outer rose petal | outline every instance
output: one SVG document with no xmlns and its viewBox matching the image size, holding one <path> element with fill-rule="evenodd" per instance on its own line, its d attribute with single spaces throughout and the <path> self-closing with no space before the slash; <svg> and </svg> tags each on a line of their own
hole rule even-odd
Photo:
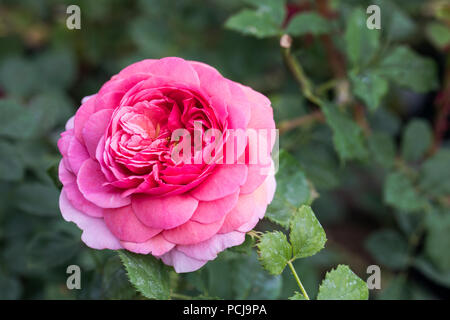
<svg viewBox="0 0 450 320">
<path fill-rule="evenodd" d="M 160 256 L 166 253 L 174 248 L 176 245 L 168 241 L 160 234 L 144 242 L 139 243 L 120 241 L 124 248 L 130 251 L 141 254 L 148 254 L 150 253 L 155 256 Z"/>
<path fill-rule="evenodd" d="M 77 177 L 77 183 L 81 192 L 86 199 L 103 208 L 116 208 L 125 206 L 131 203 L 130 198 L 123 198 L 119 189 L 108 185 L 104 186 L 103 184 L 107 182 L 104 175 L 100 170 L 100 166 L 94 159 L 87 159 L 81 167 Z"/>
<path fill-rule="evenodd" d="M 176 272 L 179 273 L 190 272 L 195 271 L 202 267 L 208 260 L 200 260 L 192 258 L 177 250 L 173 249 L 160 257 L 165 264 L 173 266 Z"/>
<path fill-rule="evenodd" d="M 242 195 L 240 196 L 237 204 L 226 217 L 224 222 L 219 232 L 220 233 L 227 233 L 235 230 L 242 225 L 251 219 L 256 209 L 255 206 L 258 204 L 255 204 L 255 196 L 252 194 L 248 195 Z"/>
<path fill-rule="evenodd" d="M 144 195 L 135 195 L 133 197 L 132 204 L 133 210 L 137 217 L 141 221 L 146 225 L 152 228 L 169 229 L 179 226 L 189 220 L 198 206 L 198 200 L 191 196 L 187 195 L 176 195 L 157 198 L 151 197 Z"/>
<path fill-rule="evenodd" d="M 125 241 L 134 242 L 143 242 L 148 240 L 156 235 L 161 232 L 161 229 L 156 229 L 147 227 L 141 222 L 137 218 L 132 210 L 131 205 L 123 207 L 114 209 L 104 209 L 104 219 L 107 226 L 115 236 L 121 240 Z"/>
<path fill-rule="evenodd" d="M 200 82 L 197 74 L 192 66 L 188 62 L 183 59 L 176 57 L 167 57 L 157 60 L 146 68 L 146 72 L 153 74 L 157 76 L 163 76 L 174 80 L 178 82 L 190 84 L 197 86 L 199 86 Z"/>
<path fill-rule="evenodd" d="M 79 190 L 76 181 L 76 176 L 69 171 L 65 166 L 64 161 L 61 161 L 59 167 L 59 178 L 64 186 L 66 197 L 75 208 L 88 215 L 94 217 L 103 217 L 103 209 L 97 206 L 86 199 L 84 197 Z"/>
<path fill-rule="evenodd" d="M 84 162 L 86 160 L 90 157 L 85 147 L 74 137 L 72 137 L 69 146 L 67 153 L 67 159 L 73 172 L 77 175 L 80 169 L 80 168 Z"/>
<path fill-rule="evenodd" d="M 87 149 L 91 157 L 95 158 L 96 153 L 96 149 L 101 138 L 104 135 L 113 111 L 112 109 L 105 109 L 94 113 L 96 114 L 91 115 L 89 119 L 86 123 L 82 131 L 82 135 Z"/>
<path fill-rule="evenodd" d="M 65 220 L 74 222 L 83 232 L 81 238 L 84 243 L 88 246 L 95 249 L 110 249 L 115 250 L 123 248 L 118 240 L 109 230 L 104 223 L 103 219 L 90 217 L 82 213 L 73 207 L 67 198 L 64 189 L 61 191 L 59 204 L 62 215 Z"/>
<path fill-rule="evenodd" d="M 192 258 L 200 260 L 212 260 L 216 258 L 218 253 L 230 247 L 239 245 L 243 243 L 245 239 L 245 233 L 234 231 L 229 233 L 223 234 L 216 234 L 211 238 L 205 241 L 196 244 L 190 245 L 178 245 L 177 249 Z"/>
</svg>

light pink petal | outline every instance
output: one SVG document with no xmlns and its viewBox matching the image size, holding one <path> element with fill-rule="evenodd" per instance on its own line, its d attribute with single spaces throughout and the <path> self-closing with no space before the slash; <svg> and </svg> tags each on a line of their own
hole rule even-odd
<svg viewBox="0 0 450 320">
<path fill-rule="evenodd" d="M 85 144 L 90 156 L 95 159 L 96 149 L 101 138 L 105 133 L 107 127 L 111 118 L 113 111 L 112 109 L 104 109 L 93 114 L 85 124 L 82 133 Z"/>
<path fill-rule="evenodd" d="M 235 230 L 245 223 L 249 221 L 252 217 L 256 209 L 257 203 L 255 203 L 255 197 L 252 193 L 248 195 L 240 195 L 239 199 L 236 205 L 225 218 L 225 220 L 219 232 L 220 233 L 227 233 Z"/>
<path fill-rule="evenodd" d="M 78 187 L 85 198 L 100 207 L 105 208 L 116 208 L 125 206 L 131 203 L 130 197 L 125 198 L 121 196 L 122 190 L 108 185 L 104 185 L 107 181 L 100 168 L 100 165 L 93 159 L 90 158 L 85 161 L 78 172 L 77 181 Z"/>
<path fill-rule="evenodd" d="M 81 102 L 82 104 L 86 102 L 90 99 L 96 95 L 97 94 L 91 94 L 93 95 L 86 96 L 82 98 Z"/>
<path fill-rule="evenodd" d="M 155 256 L 160 256 L 166 253 L 174 248 L 176 245 L 166 240 L 162 235 L 159 234 L 155 236 L 144 242 L 139 243 L 131 242 L 121 241 L 122 246 L 126 249 L 133 252 L 141 254 L 151 254 Z"/>
<path fill-rule="evenodd" d="M 197 187 L 190 192 L 196 199 L 204 201 L 211 201 L 225 197 L 237 191 L 242 184 L 246 181 L 247 175 L 247 166 L 239 164 L 237 165 L 217 165 L 213 173 L 209 176 Z"/>
<path fill-rule="evenodd" d="M 175 228 L 168 230 L 163 231 L 162 233 L 165 239 L 173 243 L 186 245 L 198 243 L 206 240 L 210 238 L 218 232 L 221 227 L 223 223 L 223 219 L 210 224 L 203 224 L 193 221 L 189 221 Z"/>
<path fill-rule="evenodd" d="M 94 218 L 86 215 L 74 208 L 67 198 L 63 187 L 60 196 L 59 206 L 63 217 L 66 221 L 73 222 L 83 231 L 81 238 L 84 243 L 88 246 L 95 249 L 110 249 L 115 250 L 123 248 L 120 243 L 109 230 L 101 218 Z"/>
<path fill-rule="evenodd" d="M 176 57 L 167 57 L 155 61 L 151 64 L 146 67 L 146 72 L 153 74 L 159 77 L 166 77 L 174 80 L 174 81 L 193 85 L 197 86 L 201 85 L 197 74 L 192 66 L 188 62 L 183 59 Z"/>
<path fill-rule="evenodd" d="M 70 165 L 70 167 L 75 174 L 78 174 L 80 168 L 84 162 L 86 160 L 90 157 L 86 149 L 79 141 L 79 140 L 74 137 L 73 136 L 70 142 L 69 147 L 67 153 L 67 159 Z"/>
<path fill-rule="evenodd" d="M 178 245 L 177 249 L 185 254 L 190 257 L 200 260 L 212 260 L 216 258 L 217 254 L 230 247 L 239 245 L 243 243 L 245 239 L 245 233 L 234 231 L 229 233 L 223 234 L 216 234 L 211 238 L 205 241 L 196 244 L 190 245 Z"/>
<path fill-rule="evenodd" d="M 70 117 L 66 123 L 65 128 L 66 132 L 68 130 L 70 130 L 74 128 L 74 118 L 76 117 L 72 116 L 71 119 Z"/>
<path fill-rule="evenodd" d="M 235 206 L 238 200 L 239 195 L 239 191 L 223 198 L 211 201 L 199 201 L 199 205 L 190 220 L 206 224 L 212 223 L 221 219 Z"/>
<path fill-rule="evenodd" d="M 205 263 L 206 265 L 207 260 L 199 260 L 192 258 L 177 250 L 173 249 L 160 257 L 165 264 L 173 266 L 176 272 L 179 273 L 192 272 L 197 270 L 201 268 Z"/>
<path fill-rule="evenodd" d="M 154 59 L 146 59 L 132 64 L 121 70 L 119 74 L 114 77 L 121 78 L 127 77 L 129 76 L 138 73 L 151 73 L 149 72 L 149 68 L 156 60 Z"/>
<path fill-rule="evenodd" d="M 249 164 L 251 165 L 248 165 L 248 173 L 246 182 L 241 186 L 240 190 L 241 194 L 248 194 L 253 192 L 266 180 L 267 176 L 263 170 L 266 167 L 258 165 L 253 164 Z"/>
<path fill-rule="evenodd" d="M 95 112 L 95 105 L 96 95 L 92 95 L 88 100 L 84 101 L 80 107 L 77 111 L 75 115 L 74 124 L 74 129 L 75 135 L 79 141 L 83 142 L 82 131 L 83 129 L 85 124 L 93 113 Z"/>
<path fill-rule="evenodd" d="M 109 209 L 104 209 L 104 219 L 107 226 L 115 236 L 121 240 L 129 242 L 143 242 L 148 240 L 154 236 L 161 232 L 161 229 L 156 229 L 147 227 L 143 223 L 138 220 L 133 211 L 130 205 L 119 208 Z"/>
<path fill-rule="evenodd" d="M 178 226 L 184 223 L 190 219 L 198 205 L 198 200 L 191 196 L 186 194 L 180 195 L 175 195 L 156 198 L 141 194 L 133 196 L 132 205 L 133 210 L 140 221 L 151 228 L 170 229 Z"/>
<path fill-rule="evenodd" d="M 229 117 L 228 118 L 229 128 L 237 129 L 241 129 L 245 130 L 248 126 L 251 116 L 251 104 L 248 100 L 246 96 L 239 85 L 232 81 L 227 80 L 231 92 L 232 100 L 228 101 L 227 102 L 228 113 Z"/>
</svg>

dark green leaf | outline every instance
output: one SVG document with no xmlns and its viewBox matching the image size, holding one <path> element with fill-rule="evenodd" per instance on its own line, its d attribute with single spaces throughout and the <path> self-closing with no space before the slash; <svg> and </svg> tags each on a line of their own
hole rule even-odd
<svg viewBox="0 0 450 320">
<path fill-rule="evenodd" d="M 243 9 L 243 10 L 229 18 L 226 22 L 225 26 L 230 29 L 241 32 L 241 33 L 254 36 L 258 38 L 261 38 L 273 36 L 280 34 L 280 29 L 275 23 L 269 13 L 262 11 L 256 11 L 247 9 Z"/>
<path fill-rule="evenodd" d="M 450 247 L 450 216 L 447 211 L 445 214 L 438 214 L 434 212 L 428 216 L 427 223 L 427 234 L 425 244 L 425 253 L 440 272 L 444 272 L 450 270 L 450 250 L 448 250 Z"/>
<path fill-rule="evenodd" d="M 136 294 L 136 292 L 129 281 L 124 267 L 121 262 L 120 258 L 118 256 L 114 256 L 109 258 L 104 267 L 103 273 L 102 284 L 103 296 L 108 299 L 129 299 L 133 298 Z"/>
<path fill-rule="evenodd" d="M 285 32 L 294 36 L 304 35 L 310 33 L 316 35 L 327 33 L 331 30 L 327 20 L 322 17 L 314 12 L 307 12 L 305 13 L 297 14 L 290 20 L 289 24 L 285 30 Z"/>
<path fill-rule="evenodd" d="M 402 235 L 395 231 L 386 229 L 378 231 L 370 235 L 370 236 L 366 241 L 365 245 L 367 249 L 372 255 L 376 261 L 378 263 L 393 269 L 402 269 L 406 267 L 408 262 L 408 244 Z"/>
<path fill-rule="evenodd" d="M 33 182 L 22 184 L 14 191 L 15 203 L 16 207 L 28 213 L 45 216 L 57 215 L 59 212 L 58 202 L 59 196 L 59 191 L 54 186 Z"/>
<path fill-rule="evenodd" d="M 396 148 L 392 137 L 388 134 L 384 132 L 373 132 L 368 139 L 368 144 L 371 155 L 376 163 L 386 168 L 391 168 L 394 164 L 396 152 Z"/>
<path fill-rule="evenodd" d="M 399 85 L 417 92 L 422 93 L 430 91 L 437 88 L 438 84 L 437 73 L 437 69 L 434 61 L 428 58 L 425 58 L 419 55 L 406 46 L 398 46 L 391 51 L 388 55 L 383 58 L 377 70 L 380 75 L 393 81 Z"/>
<path fill-rule="evenodd" d="M 169 268 L 166 266 L 159 260 L 150 255 L 142 255 L 129 252 L 129 251 L 123 250 L 119 251 L 119 255 L 127 271 L 128 276 L 131 282 L 136 288 L 140 292 L 146 297 L 150 299 L 169 299 L 170 297 Z"/>
<path fill-rule="evenodd" d="M 0 136 L 19 139 L 28 138 L 32 135 L 38 123 L 36 119 L 31 111 L 20 104 L 16 101 L 11 99 L 2 99 L 0 102 Z"/>
<path fill-rule="evenodd" d="M 284 20 L 285 15 L 286 11 L 285 6 L 285 0 L 243 0 L 247 3 L 254 6 L 258 11 L 266 13 L 271 16 L 272 20 L 279 26 L 281 25 Z"/>
<path fill-rule="evenodd" d="M 428 37 L 435 46 L 439 49 L 443 49 L 449 46 L 450 46 L 450 28 L 443 23 L 433 22 L 428 24 L 426 28 L 426 32 Z"/>
<path fill-rule="evenodd" d="M 351 72 L 350 77 L 353 89 L 354 94 L 364 102 L 370 110 L 374 111 L 379 107 L 382 99 L 388 91 L 388 82 L 383 78 L 375 73 L 371 72 L 366 72 L 358 74 Z"/>
<path fill-rule="evenodd" d="M 407 161 L 414 162 L 419 160 L 425 155 L 426 151 L 430 148 L 432 141 L 432 130 L 429 124 L 425 121 L 421 119 L 414 119 L 409 122 L 403 134 L 402 143 L 402 154 L 403 158 Z"/>
<path fill-rule="evenodd" d="M 333 105 L 324 105 L 322 109 L 325 115 L 327 122 L 333 130 L 333 140 L 335 148 L 342 160 L 359 159 L 366 159 L 368 155 L 364 142 L 364 138 L 362 129 L 349 117 L 343 113 L 339 111 L 337 107 Z"/>
<path fill-rule="evenodd" d="M 303 204 L 308 204 L 311 197 L 311 191 L 305 176 L 300 165 L 296 159 L 286 151 L 281 150 L 279 154 L 279 169 L 276 175 L 277 183 L 277 187 L 274 199 L 267 209 L 266 218 L 287 228 L 289 224 L 289 221 L 294 212 Z"/>
<path fill-rule="evenodd" d="M 376 53 L 379 45 L 380 30 L 367 28 L 366 24 L 367 16 L 363 10 L 358 8 L 353 10 L 348 20 L 345 36 L 347 56 L 354 67 L 355 66 L 362 67 L 369 62 Z"/>
<path fill-rule="evenodd" d="M 285 267 L 292 256 L 292 247 L 288 242 L 286 236 L 282 232 L 276 231 L 263 234 L 260 239 L 257 245 L 259 251 L 259 256 L 261 263 L 265 269 L 273 275 L 277 275 L 282 273 Z"/>
<path fill-rule="evenodd" d="M 306 300 L 306 299 L 303 294 L 299 293 L 300 292 L 295 292 L 294 296 L 289 297 L 289 300 Z"/>
<path fill-rule="evenodd" d="M 303 258 L 311 256 L 323 249 L 326 241 L 326 235 L 324 230 L 312 211 L 311 207 L 303 205 L 294 215 L 291 220 L 290 227 L 290 234 L 289 238 L 292 246 L 293 258 Z"/>
<path fill-rule="evenodd" d="M 0 180 L 9 181 L 16 181 L 22 179 L 24 172 L 24 166 L 21 158 L 16 149 L 14 145 L 6 141 L 0 141 Z"/>
<path fill-rule="evenodd" d="M 344 265 L 339 265 L 336 269 L 326 273 L 326 276 L 319 288 L 318 300 L 368 300 L 368 288 L 365 282 L 352 272 L 348 266 Z"/>
<path fill-rule="evenodd" d="M 426 204 L 426 200 L 421 197 L 415 188 L 412 181 L 404 174 L 400 172 L 390 173 L 386 179 L 384 187 L 384 202 L 400 210 L 410 211 L 414 211 L 421 210 Z"/>
<path fill-rule="evenodd" d="M 424 190 L 427 193 L 436 196 L 442 196 L 450 194 L 450 150 L 446 149 L 441 149 L 424 163 L 421 169 L 419 183 L 420 188 Z"/>
</svg>

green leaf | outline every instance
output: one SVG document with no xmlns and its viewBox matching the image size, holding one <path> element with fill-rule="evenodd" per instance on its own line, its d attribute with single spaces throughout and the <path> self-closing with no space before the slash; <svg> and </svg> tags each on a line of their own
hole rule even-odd
<svg viewBox="0 0 450 320">
<path fill-rule="evenodd" d="M 414 119 L 409 122 L 403 134 L 402 141 L 402 156 L 406 161 L 413 162 L 419 161 L 425 154 L 430 147 L 432 142 L 432 130 L 429 124 L 425 121 L 421 119 Z"/>
<path fill-rule="evenodd" d="M 16 139 L 23 139 L 31 137 L 38 122 L 36 120 L 33 114 L 30 110 L 26 108 L 16 101 L 11 99 L 2 99 L 0 102 L 0 136 Z"/>
<path fill-rule="evenodd" d="M 251 35 L 260 38 L 275 36 L 280 34 L 280 29 L 273 20 L 271 15 L 269 13 L 262 11 L 256 11 L 247 9 L 243 9 L 243 10 L 229 18 L 225 23 L 225 27 L 242 33 L 247 35 Z"/>
<path fill-rule="evenodd" d="M 278 275 L 282 273 L 285 267 L 292 256 L 292 247 L 288 242 L 286 237 L 283 233 L 278 231 L 274 231 L 262 235 L 257 245 L 259 251 L 259 256 L 261 263 L 266 270 L 270 273 L 274 275 Z"/>
<path fill-rule="evenodd" d="M 316 35 L 327 33 L 331 30 L 327 20 L 322 17 L 318 14 L 314 12 L 307 12 L 305 13 L 297 14 L 290 20 L 289 24 L 285 30 L 285 32 L 294 36 L 297 36 L 310 33 Z"/>
<path fill-rule="evenodd" d="M 426 33 L 431 42 L 439 49 L 443 49 L 449 46 L 450 46 L 450 31 L 449 27 L 442 23 L 434 22 L 427 24 L 426 31 Z"/>
<path fill-rule="evenodd" d="M 450 250 L 449 252 L 450 244 L 450 216 L 447 211 L 445 214 L 441 214 L 433 213 L 427 217 L 427 233 L 425 243 L 425 252 L 426 254 L 439 271 L 444 272 L 450 270 Z"/>
<path fill-rule="evenodd" d="M 70 261 L 78 252 L 80 248 L 80 243 L 79 238 L 74 237 L 68 233 L 59 231 L 60 232 L 46 232 L 38 234 L 29 244 L 27 247 L 27 253 L 28 265 L 33 268 L 44 269 L 62 265 Z"/>
<path fill-rule="evenodd" d="M 149 299 L 169 299 L 170 297 L 169 268 L 166 266 L 159 260 L 150 255 L 143 255 L 137 254 L 124 250 L 119 250 L 119 255 L 127 271 L 129 279 L 136 289 Z"/>
<path fill-rule="evenodd" d="M 417 257 L 414 261 L 414 266 L 419 270 L 427 277 L 436 283 L 446 287 L 450 289 L 450 272 L 448 269 L 444 271 L 439 270 L 429 261 L 424 257 Z"/>
<path fill-rule="evenodd" d="M 423 57 L 419 55 L 406 46 L 398 46 L 392 50 L 383 58 L 378 67 L 377 72 L 382 76 L 387 78 L 404 87 L 420 93 L 424 93 L 432 90 L 438 88 L 437 68 L 435 63 L 432 59 Z"/>
<path fill-rule="evenodd" d="M 333 130 L 333 140 L 335 148 L 341 159 L 341 160 L 358 159 L 366 159 L 368 155 L 364 142 L 364 137 L 362 129 L 349 117 L 345 114 L 339 111 L 337 107 L 333 105 L 324 105 L 322 108 L 327 122 Z"/>
<path fill-rule="evenodd" d="M 128 279 L 125 269 L 121 262 L 120 258 L 116 255 L 108 259 L 103 269 L 102 286 L 103 297 L 107 299 L 131 299 L 136 296 L 136 292 Z"/>
<path fill-rule="evenodd" d="M 16 149 L 14 145 L 6 141 L 0 141 L 0 180 L 9 181 L 17 181 L 23 178 L 24 172 L 24 166 L 21 158 Z"/>
<path fill-rule="evenodd" d="M 0 299 L 3 300 L 15 300 L 20 299 L 23 290 L 20 282 L 19 279 L 10 275 L 7 275 L 1 272 L 0 273 Z"/>
<path fill-rule="evenodd" d="M 277 189 L 273 201 L 269 206 L 266 215 L 268 219 L 286 228 L 288 227 L 290 219 L 294 213 L 302 204 L 306 204 L 310 201 L 311 193 L 309 185 L 300 165 L 296 159 L 286 151 L 281 150 L 279 154 L 279 169 L 276 175 L 277 183 Z"/>
<path fill-rule="evenodd" d="M 289 297 L 289 300 L 305 300 L 307 299 L 303 296 L 304 295 L 298 292 L 295 292 L 294 296 Z"/>
<path fill-rule="evenodd" d="M 424 190 L 428 194 L 436 196 L 444 196 L 450 194 L 450 150 L 446 149 L 441 149 L 424 163 L 421 169 L 420 173 L 419 184 L 420 188 Z"/>
<path fill-rule="evenodd" d="M 63 49 L 61 50 L 47 50 L 36 58 L 35 67 L 40 79 L 39 84 L 40 90 L 44 90 L 49 89 L 53 91 L 57 88 L 61 88 L 64 89 L 69 87 L 76 77 L 76 68 L 72 52 L 68 50 Z"/>
<path fill-rule="evenodd" d="M 326 273 L 326 276 L 319 288 L 317 300 L 368 300 L 368 288 L 365 282 L 352 272 L 348 266 L 344 265 L 339 265 L 336 269 Z"/>
<path fill-rule="evenodd" d="M 14 192 L 15 203 L 16 207 L 28 213 L 44 216 L 53 216 L 58 215 L 59 211 L 58 202 L 59 196 L 59 192 L 53 185 L 47 185 L 35 182 L 21 184 Z"/>
<path fill-rule="evenodd" d="M 368 145 L 371 155 L 375 162 L 382 166 L 386 168 L 390 168 L 394 165 L 396 150 L 394 142 L 392 136 L 384 132 L 373 132 L 368 138 Z"/>
<path fill-rule="evenodd" d="M 426 204 L 426 200 L 421 197 L 418 192 L 415 188 L 412 181 L 404 174 L 400 172 L 395 172 L 388 175 L 385 182 L 384 189 L 384 199 L 385 203 L 390 205 L 400 210 L 411 211 L 417 211 L 422 209 Z"/>
<path fill-rule="evenodd" d="M 376 53 L 379 45 L 380 30 L 374 29 L 368 29 L 366 25 L 367 15 L 362 9 L 358 8 L 353 10 L 353 11 L 348 19 L 347 27 L 345 35 L 346 48 L 347 54 L 352 65 L 355 66 L 362 67 L 368 63 Z"/>
<path fill-rule="evenodd" d="M 372 72 L 366 72 L 358 74 L 354 72 L 350 72 L 350 77 L 353 88 L 354 94 L 364 102 L 370 110 L 374 111 L 378 108 L 380 104 L 382 99 L 388 91 L 388 82 L 382 77 Z"/>
<path fill-rule="evenodd" d="M 365 246 L 374 258 L 376 262 L 380 264 L 396 270 L 406 268 L 408 261 L 408 243 L 402 235 L 395 231 L 386 229 L 378 231 L 370 235 L 370 236 L 366 241 Z"/>
<path fill-rule="evenodd" d="M 386 39 L 391 42 L 394 41 L 404 41 L 412 37 L 417 34 L 417 28 L 415 24 L 413 19 L 393 1 L 389 0 L 373 0 L 372 3 L 378 5 L 381 9 L 381 21 L 382 27 L 381 31 L 385 34 Z"/>
<path fill-rule="evenodd" d="M 31 62 L 20 57 L 13 57 L 2 60 L 3 62 L 0 67 L 0 86 L 8 93 L 14 96 L 28 96 L 37 91 L 40 81 L 39 81 L 37 72 L 34 66 Z"/>
<path fill-rule="evenodd" d="M 290 234 L 289 238 L 292 246 L 293 258 L 303 258 L 311 256 L 323 249 L 326 241 L 326 234 L 320 223 L 315 216 L 311 207 L 303 205 L 294 215 L 291 220 L 290 227 Z"/>
<path fill-rule="evenodd" d="M 275 24 L 279 26 L 283 23 L 286 12 L 285 5 L 285 0 L 243 0 L 247 3 L 256 7 L 258 11 L 266 13 L 270 15 Z"/>
</svg>

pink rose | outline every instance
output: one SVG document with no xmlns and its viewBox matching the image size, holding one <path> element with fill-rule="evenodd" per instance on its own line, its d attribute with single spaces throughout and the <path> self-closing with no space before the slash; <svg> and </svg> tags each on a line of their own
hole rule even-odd
<svg viewBox="0 0 450 320">
<path fill-rule="evenodd" d="M 69 120 L 58 142 L 59 150 L 63 156 L 59 169 L 59 177 L 63 185 L 60 200 L 60 209 L 65 220 L 72 221 L 83 230 L 82 239 L 89 247 L 97 249 L 123 249 L 142 254 L 151 254 L 175 268 L 176 272 L 190 272 L 198 269 L 228 247 L 239 245 L 244 241 L 245 233 L 252 229 L 263 216 L 275 190 L 275 181 L 271 164 L 266 161 L 252 161 L 252 148 L 257 145 L 267 146 L 261 153 L 269 156 L 274 144 L 272 132 L 275 128 L 270 100 L 250 88 L 226 79 L 217 70 L 205 64 L 171 57 L 158 60 L 145 60 L 128 66 L 104 84 L 97 94 L 85 98 L 75 116 Z M 242 136 L 230 132 L 269 131 L 269 135 L 245 135 L 244 143 L 236 143 Z M 181 154 L 183 161 L 174 159 L 174 151 L 187 144 Z M 200 143 L 194 146 L 196 130 L 201 133 Z M 220 140 L 207 134 L 213 131 L 222 133 Z M 180 129 L 186 133 L 174 139 L 174 133 Z M 207 153 L 214 161 L 202 161 Z"/>
</svg>

